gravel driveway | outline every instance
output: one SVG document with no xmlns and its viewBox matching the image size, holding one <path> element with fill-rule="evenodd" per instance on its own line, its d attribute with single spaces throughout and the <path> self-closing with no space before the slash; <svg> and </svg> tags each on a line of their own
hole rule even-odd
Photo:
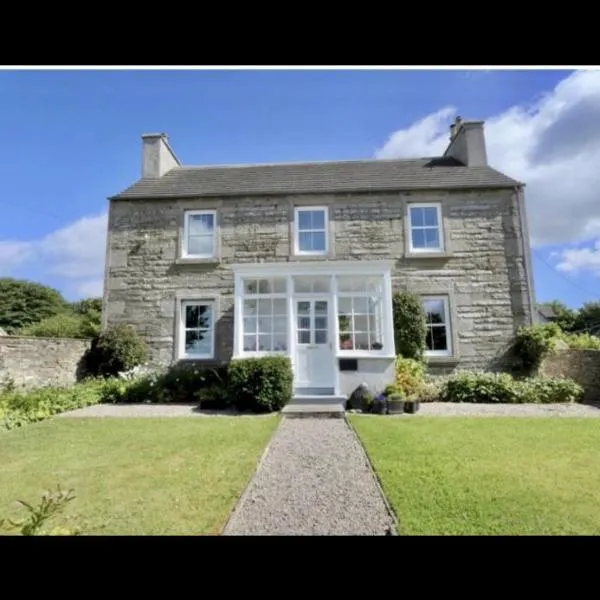
<svg viewBox="0 0 600 600">
<path fill-rule="evenodd" d="M 344 419 L 284 418 L 255 476 L 225 528 L 224 535 L 384 535 L 395 525 L 360 444 Z"/>
</svg>

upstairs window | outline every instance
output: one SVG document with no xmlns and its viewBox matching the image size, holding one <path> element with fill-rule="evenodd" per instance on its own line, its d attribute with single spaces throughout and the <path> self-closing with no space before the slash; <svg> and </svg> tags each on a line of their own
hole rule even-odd
<svg viewBox="0 0 600 600">
<path fill-rule="evenodd" d="M 443 252 L 444 248 L 442 231 L 441 204 L 409 204 L 410 251 L 415 253 L 438 252 Z"/>
<path fill-rule="evenodd" d="M 327 233 L 328 227 L 328 209 L 325 207 L 304 207 L 295 209 L 295 253 L 301 255 L 319 255 L 328 253 L 328 237 Z"/>
<path fill-rule="evenodd" d="M 185 213 L 182 255 L 185 258 L 214 258 L 216 251 L 216 211 L 212 210 L 193 210 Z"/>
</svg>

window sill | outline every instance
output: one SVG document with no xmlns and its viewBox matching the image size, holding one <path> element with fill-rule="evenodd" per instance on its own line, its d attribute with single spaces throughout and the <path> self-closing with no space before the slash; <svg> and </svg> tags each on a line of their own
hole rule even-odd
<svg viewBox="0 0 600 600">
<path fill-rule="evenodd" d="M 214 361 L 216 360 L 214 356 L 200 356 L 186 355 L 184 356 L 178 357 L 177 361 Z"/>
<path fill-rule="evenodd" d="M 220 262 L 220 258 L 216 257 L 198 258 L 194 257 L 179 257 L 175 259 L 175 264 L 180 265 L 207 264 L 215 264 Z"/>
<path fill-rule="evenodd" d="M 457 364 L 460 360 L 459 356 L 453 355 L 446 356 L 440 355 L 425 355 L 424 357 L 427 363 L 436 364 Z"/>
<path fill-rule="evenodd" d="M 387 353 L 380 353 L 365 351 L 358 350 L 356 351 L 338 351 L 336 354 L 336 358 L 340 358 L 359 359 L 395 359 L 395 355 Z"/>
<path fill-rule="evenodd" d="M 406 251 L 404 255 L 405 258 L 416 259 L 429 259 L 434 258 L 443 259 L 447 259 L 453 257 L 453 253 L 448 251 L 434 252 L 420 252 Z"/>
</svg>

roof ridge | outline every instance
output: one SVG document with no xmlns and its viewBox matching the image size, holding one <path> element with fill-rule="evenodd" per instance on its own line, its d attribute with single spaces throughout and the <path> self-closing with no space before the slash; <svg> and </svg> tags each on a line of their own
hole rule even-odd
<svg viewBox="0 0 600 600">
<path fill-rule="evenodd" d="M 215 168 L 244 168 L 274 166 L 292 166 L 325 165 L 365 163 L 381 163 L 400 162 L 404 163 L 426 161 L 444 158 L 441 156 L 433 156 L 431 157 L 409 158 L 391 158 L 379 159 L 375 158 L 363 159 L 332 160 L 312 161 L 269 162 L 267 163 L 240 163 L 220 164 L 198 165 L 182 165 L 171 170 L 197 170 Z"/>
</svg>

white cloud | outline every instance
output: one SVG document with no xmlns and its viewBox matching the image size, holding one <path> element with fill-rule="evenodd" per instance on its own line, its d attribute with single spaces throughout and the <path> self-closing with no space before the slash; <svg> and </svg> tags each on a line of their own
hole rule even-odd
<svg viewBox="0 0 600 600">
<path fill-rule="evenodd" d="M 569 273 L 575 273 L 581 271 L 587 271 L 592 272 L 595 276 L 600 276 L 600 240 L 597 240 L 592 247 L 574 248 L 568 248 L 563 250 L 560 254 L 560 261 L 556 264 L 556 268 L 561 271 Z"/>
<path fill-rule="evenodd" d="M 64 278 L 67 289 L 79 297 L 98 296 L 102 293 L 106 245 L 107 214 L 84 217 L 37 240 L 26 241 L 10 240 L 0 240 L 0 275 L 10 275 L 16 268 L 31 264 L 42 265 L 46 273 Z"/>
<path fill-rule="evenodd" d="M 600 102 L 600 71 L 579 71 L 562 80 L 555 88 L 528 106 L 515 106 L 500 114 L 486 118 L 485 128 L 489 162 L 491 166 L 518 180 L 525 182 L 529 224 L 533 245 L 573 243 L 592 240 L 600 236 Z M 450 121 L 457 114 L 453 107 L 445 107 L 406 129 L 393 133 L 383 147 L 375 153 L 377 158 L 432 156 L 442 154 L 447 145 Z M 465 118 L 485 118 L 485 115 L 461 115 Z"/>
</svg>

